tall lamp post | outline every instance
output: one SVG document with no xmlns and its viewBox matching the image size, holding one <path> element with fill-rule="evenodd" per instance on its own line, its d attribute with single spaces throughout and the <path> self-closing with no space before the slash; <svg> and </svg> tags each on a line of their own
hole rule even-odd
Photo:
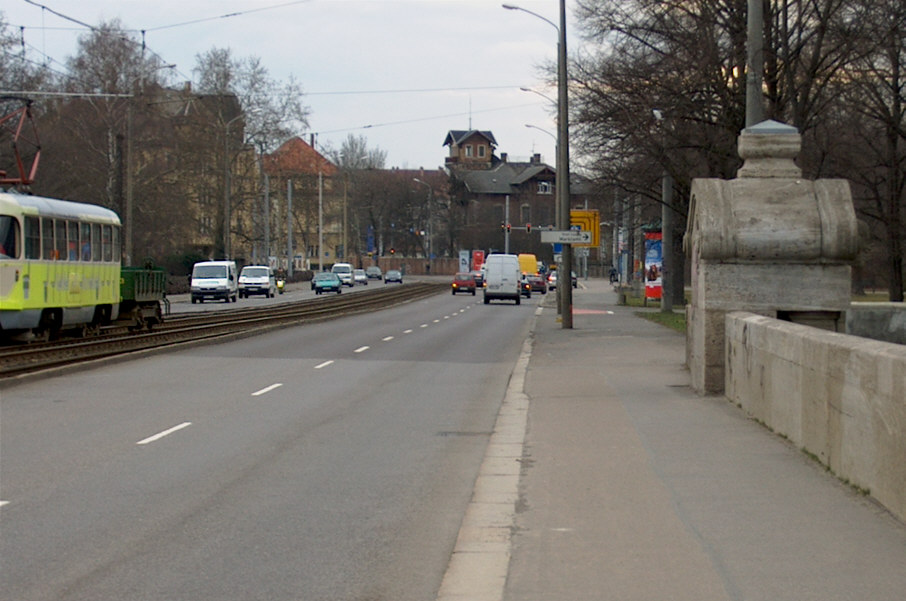
<svg viewBox="0 0 906 601">
<path fill-rule="evenodd" d="M 557 159 L 558 229 L 565 230 L 570 229 L 570 193 L 568 127 L 567 59 L 566 38 L 566 13 L 565 0 L 559 0 L 559 26 L 545 17 L 527 9 L 509 4 L 502 4 L 505 9 L 522 11 L 542 20 L 554 27 L 558 33 L 558 147 Z M 565 243 L 562 256 L 561 269 L 557 290 L 561 305 L 561 324 L 563 329 L 573 328 L 571 275 L 572 271 L 572 246 Z"/>
<path fill-rule="evenodd" d="M 222 239 L 224 259 L 229 260 L 231 257 L 231 250 L 230 246 L 231 238 L 230 234 L 231 212 L 231 193 L 230 146 L 229 142 L 230 134 L 230 128 L 233 123 L 244 117 L 244 113 L 241 113 L 224 124 L 224 188 L 223 211 L 223 228 Z"/>
</svg>

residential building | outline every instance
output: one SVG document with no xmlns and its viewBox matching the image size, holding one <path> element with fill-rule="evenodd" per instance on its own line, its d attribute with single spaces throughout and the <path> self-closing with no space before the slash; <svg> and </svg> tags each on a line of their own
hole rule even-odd
<svg viewBox="0 0 906 601">
<path fill-rule="evenodd" d="M 345 181 L 337 167 L 314 148 L 313 143 L 308 143 L 298 136 L 285 141 L 275 152 L 262 156 L 262 169 L 268 180 L 270 248 L 267 255 L 279 257 L 283 265 L 289 255 L 288 234 L 291 222 L 292 253 L 295 269 L 304 268 L 315 270 L 349 258 L 347 221 L 344 217 L 346 190 Z M 287 213 L 291 194 L 292 218 L 288 222 Z M 319 228 L 323 235 L 319 243 Z"/>
</svg>

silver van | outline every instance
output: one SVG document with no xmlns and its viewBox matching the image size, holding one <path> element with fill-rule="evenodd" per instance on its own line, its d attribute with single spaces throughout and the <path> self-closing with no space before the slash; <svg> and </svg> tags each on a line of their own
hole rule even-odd
<svg viewBox="0 0 906 601">
<path fill-rule="evenodd" d="M 206 261 L 197 263 L 193 267 L 190 289 L 192 303 L 203 302 L 207 299 L 237 302 L 238 296 L 238 279 L 235 261 Z"/>
</svg>

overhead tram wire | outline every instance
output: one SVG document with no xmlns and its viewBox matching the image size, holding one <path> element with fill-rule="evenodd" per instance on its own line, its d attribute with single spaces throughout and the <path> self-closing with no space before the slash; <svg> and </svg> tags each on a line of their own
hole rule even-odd
<svg viewBox="0 0 906 601">
<path fill-rule="evenodd" d="M 141 33 L 174 28 L 215 20 L 240 16 L 248 14 L 281 8 L 288 6 L 312 2 L 312 0 L 296 0 L 280 4 L 229 13 L 217 16 L 202 18 L 174 24 L 156 27 L 143 29 Z"/>
<path fill-rule="evenodd" d="M 471 114 L 492 112 L 508 110 L 533 106 L 538 103 L 530 103 L 489 109 L 477 110 L 441 115 L 396 121 L 358 126 L 345 128 L 341 128 L 323 131 L 311 132 L 316 135 L 340 133 L 369 129 L 374 129 L 384 127 L 429 121 L 437 119 L 446 119 L 463 116 Z"/>
</svg>

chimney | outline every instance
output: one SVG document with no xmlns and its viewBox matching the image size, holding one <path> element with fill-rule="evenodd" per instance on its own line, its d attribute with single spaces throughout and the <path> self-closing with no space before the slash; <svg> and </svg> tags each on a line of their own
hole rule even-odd
<svg viewBox="0 0 906 601">
<path fill-rule="evenodd" d="M 536 153 L 532 156 L 531 163 L 534 164 L 540 164 L 541 162 L 541 157 L 540 153 Z"/>
<path fill-rule="evenodd" d="M 500 159 L 502 163 L 507 163 L 508 155 L 508 153 L 502 152 L 500 155 Z"/>
</svg>

